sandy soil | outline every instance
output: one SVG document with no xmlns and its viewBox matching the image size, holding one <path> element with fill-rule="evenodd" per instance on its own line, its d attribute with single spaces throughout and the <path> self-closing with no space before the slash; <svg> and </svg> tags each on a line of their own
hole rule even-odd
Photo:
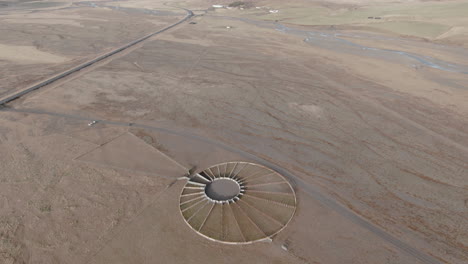
<svg viewBox="0 0 468 264">
<path fill-rule="evenodd" d="M 220 16 L 217 10 L 192 19 L 198 24 L 185 24 L 152 39 L 141 47 L 83 73 L 32 93 L 7 105 L 0 112 L 0 262 L 15 263 L 303 263 L 466 263 L 468 259 L 468 104 L 468 78 L 466 73 L 433 68 L 391 55 L 368 55 L 364 49 L 354 49 L 344 46 L 304 42 L 304 35 L 276 30 L 272 27 Z M 179 210 L 179 195 L 186 181 L 178 179 L 190 169 L 201 170 L 214 164 L 228 161 L 248 161 L 260 163 L 280 171 L 292 183 L 298 198 L 297 211 L 290 224 L 271 241 L 242 246 L 224 245 L 207 240 L 192 231 L 184 222 Z M 405 51 L 457 64 L 467 52 L 462 48 L 397 38 L 387 43 L 366 38 L 358 43 L 396 49 L 401 45 Z M 425 262 L 410 254 L 404 244 L 429 257 Z M 195 8 L 202 5 L 202 1 L 178 3 Z M 142 6 L 161 6 L 163 2 L 146 2 Z M 233 18 L 243 17 L 241 10 L 232 10 Z M 138 7 L 138 1 L 124 3 L 128 7 Z M 380 232 L 388 234 L 403 244 L 394 241 Z M 169 22 L 155 18 L 156 23 Z M 51 47 L 58 54 L 67 54 Z M 90 127 L 91 120 L 99 121 Z"/>
</svg>

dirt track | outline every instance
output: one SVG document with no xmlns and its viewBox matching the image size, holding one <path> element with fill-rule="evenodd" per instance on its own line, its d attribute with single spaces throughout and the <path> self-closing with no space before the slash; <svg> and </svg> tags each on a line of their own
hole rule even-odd
<svg viewBox="0 0 468 264">
<path fill-rule="evenodd" d="M 466 222 L 467 202 L 465 181 L 467 144 L 467 117 L 462 99 L 465 93 L 454 86 L 449 88 L 434 81 L 444 77 L 463 83 L 467 76 L 424 68 L 410 70 L 394 62 L 309 46 L 299 37 L 228 19 L 195 17 L 196 24 L 177 28 L 126 51 L 112 60 L 105 60 L 77 74 L 9 103 L 1 111 L 2 164 L 6 164 L 2 173 L 3 222 L 7 228 L 3 232 L 11 243 L 0 248 L 9 260 L 82 263 L 133 263 L 153 259 L 188 263 L 242 261 L 293 263 L 381 263 L 463 263 L 467 258 L 465 251 L 468 232 Z M 174 180 L 193 167 L 200 169 L 226 160 L 245 160 L 259 163 L 274 169 L 288 178 L 295 187 L 299 200 L 297 213 L 288 227 L 274 238 L 272 243 L 233 248 L 206 241 L 186 227 L 179 217 L 177 198 L 183 186 Z M 93 126 L 86 125 L 93 120 L 99 121 Z M 167 161 L 166 156 L 183 167 Z"/>
<path fill-rule="evenodd" d="M 64 114 L 41 111 L 42 110 L 22 109 L 12 109 L 6 108 L 1 111 L 34 114 L 48 115 L 52 116 L 75 119 L 87 121 L 95 121 L 102 124 L 118 126 L 140 128 L 151 131 L 156 131 L 178 136 L 179 137 L 193 139 L 225 150 L 237 154 L 246 160 L 251 160 L 257 163 L 273 169 L 288 178 L 294 185 L 298 189 L 309 195 L 324 205 L 337 212 L 342 216 L 370 231 L 377 236 L 390 243 L 404 252 L 418 259 L 423 263 L 440 263 L 439 261 L 396 238 L 361 217 L 335 201 L 326 196 L 316 187 L 302 180 L 298 177 L 284 169 L 266 160 L 239 149 L 234 148 L 219 142 L 198 136 L 194 134 L 167 129 L 167 128 L 144 125 L 135 123 L 127 123 L 89 118 Z M 190 168 L 186 168 L 187 172 Z"/>
</svg>

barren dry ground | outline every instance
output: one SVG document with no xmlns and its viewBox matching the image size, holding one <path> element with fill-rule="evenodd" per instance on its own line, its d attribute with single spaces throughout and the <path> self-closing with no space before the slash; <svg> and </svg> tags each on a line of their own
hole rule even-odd
<svg viewBox="0 0 468 264">
<path fill-rule="evenodd" d="M 468 259 L 468 99 L 467 51 L 463 47 L 357 29 L 334 30 L 257 20 L 237 10 L 200 12 L 192 19 L 196 24 L 185 23 L 151 39 L 140 46 L 7 104 L 0 110 L 0 262 L 8 263 L 383 263 L 466 263 Z M 193 167 L 199 170 L 224 161 L 250 161 L 260 163 L 278 171 L 290 181 L 298 198 L 297 210 L 290 224 L 269 242 L 260 242 L 249 245 L 225 245 L 205 239 L 189 228 L 179 211 L 179 197 L 185 180 L 177 180 Z M 159 16 L 112 9 L 81 7 L 74 9 L 43 11 L 49 16 L 70 15 L 109 21 L 93 32 L 72 24 L 43 29 L 49 32 L 66 31 L 77 48 L 67 49 L 65 40 L 45 38 L 43 46 L 33 44 L 41 37 L 31 37 L 24 46 L 34 46 L 48 60 L 48 64 L 19 62 L 0 57 L 2 77 L 10 81 L 1 91 L 23 88 L 24 84 L 3 74 L 17 72 L 21 80 L 35 80 L 75 64 L 98 53 L 174 22 L 184 15 Z M 161 2 L 133 1 L 118 4 L 130 8 L 165 9 Z M 195 10 L 209 7 L 214 1 L 175 3 Z M 372 51 L 343 43 L 340 39 L 378 49 Z M 47 72 L 37 71 L 30 75 L 21 72 L 50 65 Z M 11 22 L 0 22 L 1 28 L 26 27 Z M 335 33 L 348 34 L 342 38 L 325 37 Z M 62 18 L 71 23 L 83 20 Z M 0 44 L 13 46 L 2 38 Z"/>
</svg>

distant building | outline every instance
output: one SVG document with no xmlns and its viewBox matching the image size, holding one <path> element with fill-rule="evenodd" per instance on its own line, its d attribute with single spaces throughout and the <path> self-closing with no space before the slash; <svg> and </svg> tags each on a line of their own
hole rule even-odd
<svg viewBox="0 0 468 264">
<path fill-rule="evenodd" d="M 213 8 L 224 8 L 224 6 L 222 5 L 212 5 Z"/>
</svg>

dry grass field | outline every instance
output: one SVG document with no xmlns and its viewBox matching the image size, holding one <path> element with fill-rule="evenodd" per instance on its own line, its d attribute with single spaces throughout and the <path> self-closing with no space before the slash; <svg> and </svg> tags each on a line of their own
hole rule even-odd
<svg viewBox="0 0 468 264">
<path fill-rule="evenodd" d="M 213 4 L 228 4 L 232 1 L 199 0 L 174 2 L 135 0 L 131 1 L 93 2 L 42 3 L 40 8 L 21 3 L 0 5 L 0 37 L 0 88 L 0 99 L 130 41 L 178 21 L 186 14 L 180 7 L 191 9 L 197 16 L 141 43 L 23 96 L 0 107 L 0 263 L 413 263 L 467 263 L 468 257 L 468 54 L 466 48 L 466 3 L 462 1 L 416 1 L 400 3 L 391 1 L 298 1 L 293 4 L 274 0 L 257 1 L 243 8 L 211 8 Z M 245 245 L 228 245 L 205 239 L 187 225 L 178 207 L 188 171 L 199 172 L 215 164 L 229 161 L 241 161 L 259 163 L 282 174 L 294 189 L 297 200 L 294 216 L 284 230 L 267 240 Z M 379 22 L 367 16 L 382 16 Z"/>
<path fill-rule="evenodd" d="M 95 8 L 82 4 L 75 7 L 40 10 L 33 12 L 25 10 L 14 12 L 4 11 L 0 18 L 0 33 L 2 37 L 0 41 L 0 95 L 4 95 L 17 87 L 24 87 L 39 81 L 45 77 L 67 69 L 79 63 L 95 57 L 99 54 L 128 42 L 163 27 L 169 23 L 177 21 L 183 14 L 180 10 L 170 15 L 150 15 L 138 12 L 125 12 L 108 8 Z M 0 6 L 0 13 L 4 10 Z"/>
</svg>

